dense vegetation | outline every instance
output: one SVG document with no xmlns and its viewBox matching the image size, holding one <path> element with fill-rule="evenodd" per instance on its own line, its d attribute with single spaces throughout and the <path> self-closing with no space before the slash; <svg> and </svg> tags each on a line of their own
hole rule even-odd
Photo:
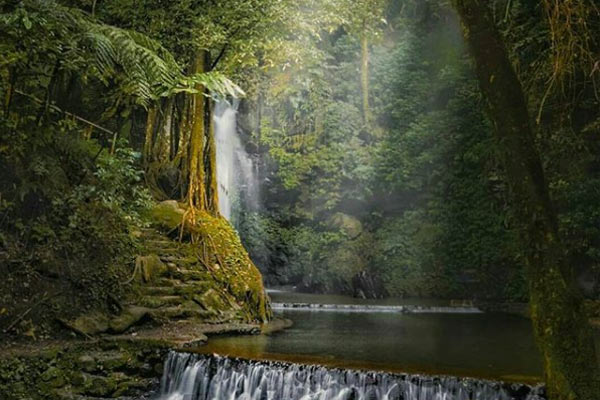
<svg viewBox="0 0 600 400">
<path fill-rule="evenodd" d="M 595 358 L 579 288 L 589 298 L 598 298 L 600 285 L 600 110 L 598 106 L 600 13 L 593 0 L 559 2 L 398 0 L 249 0 L 167 2 L 156 0 L 6 0 L 0 3 L 0 171 L 0 322 L 13 337 L 51 337 L 59 329 L 57 323 L 94 309 L 112 313 L 132 293 L 146 234 L 162 220 L 161 240 L 187 243 L 185 248 L 225 294 L 229 306 L 243 309 L 245 321 L 263 321 L 271 317 L 260 277 L 234 232 L 219 212 L 216 155 L 212 116 L 216 100 L 243 98 L 238 116 L 246 147 L 259 161 L 261 205 L 253 208 L 241 195 L 232 221 L 251 257 L 271 284 L 293 285 L 305 291 L 349 293 L 360 297 L 415 296 L 492 301 L 530 301 L 535 330 L 544 358 L 550 394 L 557 399 L 596 399 Z"/>
<path fill-rule="evenodd" d="M 319 55 L 314 61 L 266 76 L 258 100 L 243 109 L 248 145 L 262 159 L 264 209 L 242 213 L 236 223 L 252 255 L 272 283 L 298 285 L 308 291 L 353 292 L 352 277 L 364 270 L 382 279 L 388 294 L 524 301 L 528 295 L 523 273 L 523 254 L 509 210 L 505 178 L 467 48 L 463 44 L 459 23 L 451 8 L 434 1 L 390 3 L 380 14 L 376 39 L 370 47 L 369 82 L 369 123 L 365 124 L 361 84 L 361 37 L 343 26 L 326 34 L 314 45 Z M 513 59 L 527 83 L 532 110 L 542 110 L 537 137 L 569 250 L 577 266 L 575 271 L 590 297 L 598 294 L 598 231 L 597 148 L 595 96 L 590 88 L 577 103 L 581 110 L 565 108 L 558 88 L 547 93 L 547 82 L 553 74 L 550 38 L 543 8 L 510 3 L 496 5 L 497 21 L 513 51 Z"/>
<path fill-rule="evenodd" d="M 32 336 L 48 334 L 55 326 L 55 317 L 70 317 L 94 308 L 109 309 L 132 290 L 130 276 L 134 271 L 134 256 L 142 251 L 141 231 L 155 221 L 148 212 L 157 200 L 176 199 L 187 207 L 180 229 L 182 238 L 204 246 L 211 239 L 204 228 L 192 228 L 201 219 L 206 222 L 218 217 L 215 184 L 214 145 L 209 121 L 211 96 L 239 95 L 243 91 L 218 71 L 201 65 L 210 58 L 209 50 L 202 50 L 202 63 L 192 56 L 203 42 L 190 39 L 209 21 L 223 24 L 223 29 L 240 30 L 257 9 L 239 9 L 232 3 L 235 13 L 223 23 L 220 15 L 199 17 L 199 8 L 166 10 L 159 2 L 126 5 L 121 2 L 106 2 L 96 9 L 96 4 L 29 0 L 3 2 L 1 15 L 2 57 L 1 83 L 3 95 L 0 146 L 2 227 L 0 255 L 6 278 L 2 282 L 2 307 L 0 314 L 12 331 L 27 332 Z M 255 37 L 245 34 L 246 41 L 224 35 L 220 40 L 208 43 L 215 55 L 234 43 L 242 46 L 251 44 Z M 185 18 L 188 27 L 176 36 L 165 30 L 166 11 L 171 18 Z M 267 313 L 260 281 L 254 293 L 242 294 L 261 305 L 256 317 L 265 319 Z M 135 18 L 122 22 L 122 12 L 154 23 L 134 26 Z M 227 264 L 247 263 L 242 256 L 228 259 Z M 204 262 L 213 266 L 212 255 L 204 251 Z M 175 170 L 175 182 L 164 178 Z M 164 121 L 166 113 L 173 129 Z M 243 24 L 237 28 L 226 24 Z"/>
</svg>

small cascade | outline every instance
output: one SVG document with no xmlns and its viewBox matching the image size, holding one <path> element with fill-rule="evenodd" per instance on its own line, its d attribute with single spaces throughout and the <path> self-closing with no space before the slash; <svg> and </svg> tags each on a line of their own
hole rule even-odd
<svg viewBox="0 0 600 400">
<path fill-rule="evenodd" d="M 215 132 L 219 205 L 221 213 L 227 220 L 232 221 L 233 204 L 237 200 L 243 200 L 247 209 L 254 210 L 258 208 L 259 200 L 259 185 L 257 171 L 257 164 L 247 152 L 239 135 L 236 118 L 239 101 L 234 99 L 232 103 L 223 100 L 216 103 L 213 117 L 215 126 Z"/>
<path fill-rule="evenodd" d="M 214 356 L 197 355 L 171 352 L 166 363 L 161 383 L 161 392 L 159 400 L 340 400 L 544 400 L 543 388 L 466 378 L 446 377 L 438 377 L 333 369 L 317 366 L 278 362 L 250 361 Z"/>
<path fill-rule="evenodd" d="M 467 314 L 483 313 L 478 307 L 453 306 L 430 306 L 432 307 L 409 305 L 376 305 L 354 304 L 326 304 L 304 303 L 272 303 L 272 309 L 277 310 L 321 311 L 346 312 L 375 312 L 398 313 L 444 313 Z"/>
</svg>

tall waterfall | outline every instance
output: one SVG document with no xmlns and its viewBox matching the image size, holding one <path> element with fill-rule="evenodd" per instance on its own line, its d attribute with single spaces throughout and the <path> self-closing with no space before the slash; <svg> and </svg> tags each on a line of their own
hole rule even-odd
<svg viewBox="0 0 600 400">
<path fill-rule="evenodd" d="M 245 206 L 251 209 L 256 209 L 259 201 L 259 190 L 258 177 L 256 171 L 256 164 L 246 151 L 238 133 L 237 124 L 237 110 L 239 102 L 235 99 L 232 104 L 223 100 L 216 104 L 214 115 L 216 150 L 219 205 L 221 214 L 231 222 L 234 202 L 243 200 Z"/>
<path fill-rule="evenodd" d="M 526 385 L 502 383 L 482 380 L 450 377 L 431 377 L 415 375 L 406 375 L 334 369 L 289 363 L 254 361 L 246 361 L 215 356 L 195 355 L 171 352 L 165 365 L 161 386 L 160 400 L 341 400 L 543 400 L 543 388 L 533 388 Z"/>
</svg>

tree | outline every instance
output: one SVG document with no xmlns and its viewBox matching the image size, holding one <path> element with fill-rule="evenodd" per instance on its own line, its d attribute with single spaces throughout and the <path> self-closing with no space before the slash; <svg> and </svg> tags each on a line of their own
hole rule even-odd
<svg viewBox="0 0 600 400">
<path fill-rule="evenodd" d="M 343 25 L 352 34 L 359 38 L 361 46 L 360 80 L 361 84 L 363 117 L 365 125 L 369 126 L 371 118 L 369 95 L 369 46 L 370 42 L 380 36 L 382 23 L 386 22 L 384 18 L 387 0 L 341 0 L 340 9 L 343 9 Z"/>
<path fill-rule="evenodd" d="M 480 0 L 455 0 L 454 4 L 462 20 L 465 36 L 474 58 L 482 92 L 488 104 L 490 118 L 494 124 L 498 148 L 503 160 L 516 220 L 521 222 L 522 241 L 525 245 L 530 298 L 530 306 L 535 336 L 543 356 L 546 381 L 550 398 L 558 400 L 595 400 L 600 398 L 600 375 L 593 337 L 582 302 L 582 296 L 575 287 L 572 269 L 559 233 L 556 213 L 553 208 L 539 155 L 534 144 L 530 117 L 523 89 L 511 63 L 503 41 L 496 28 L 487 4 Z"/>
</svg>

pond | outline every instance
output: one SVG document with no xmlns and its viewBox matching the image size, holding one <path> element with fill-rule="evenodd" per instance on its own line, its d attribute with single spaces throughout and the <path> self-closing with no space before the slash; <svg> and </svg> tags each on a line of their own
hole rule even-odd
<svg viewBox="0 0 600 400">
<path fill-rule="evenodd" d="M 294 321 L 293 327 L 271 335 L 212 338 L 202 352 L 253 359 L 286 361 L 317 364 L 338 367 L 442 375 L 467 376 L 533 383 L 542 380 L 542 361 L 534 343 L 530 321 L 522 317 L 496 313 L 474 313 L 466 309 L 459 312 L 447 312 L 448 301 L 431 300 L 391 299 L 383 300 L 359 300 L 341 296 L 311 295 L 283 292 L 271 292 L 273 303 L 350 304 L 358 305 L 350 309 L 330 307 L 325 311 L 305 308 L 276 310 L 276 315 Z M 393 307 L 378 306 L 420 306 L 418 313 L 395 312 Z"/>
</svg>

